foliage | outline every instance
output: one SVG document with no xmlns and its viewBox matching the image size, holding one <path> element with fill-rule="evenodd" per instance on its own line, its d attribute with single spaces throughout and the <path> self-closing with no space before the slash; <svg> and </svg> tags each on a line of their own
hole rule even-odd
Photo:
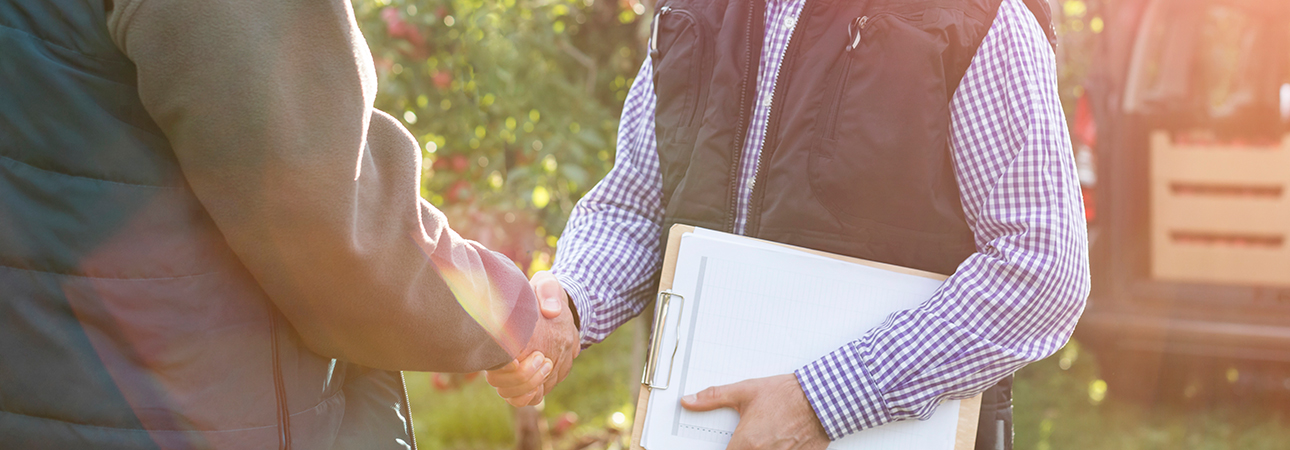
<svg viewBox="0 0 1290 450">
<path fill-rule="evenodd" d="M 454 228 L 527 266 L 535 255 L 545 259 L 575 202 L 611 168 L 619 108 L 642 57 L 637 23 L 646 8 L 633 0 L 361 0 L 355 3 L 356 16 L 372 51 L 379 79 L 377 107 L 399 118 L 425 147 L 423 196 L 448 213 Z"/>
<path fill-rule="evenodd" d="M 361 0 L 355 2 L 356 17 L 371 49 L 378 74 L 377 108 L 397 116 L 424 147 L 422 195 L 448 214 L 454 229 L 503 253 L 531 271 L 549 266 L 553 247 L 575 202 L 611 168 L 620 107 L 643 56 L 642 15 L 651 7 L 633 0 Z M 419 444 L 423 448 L 499 448 L 512 446 L 515 439 L 513 411 L 482 380 L 453 376 L 408 373 L 408 387 Z M 633 355 L 633 326 L 625 327 L 605 342 L 584 352 L 567 381 L 548 396 L 544 415 L 553 420 L 570 410 L 582 415 L 579 436 L 603 429 L 614 412 L 630 414 Z"/>
<path fill-rule="evenodd" d="M 1063 0 L 1057 2 L 1058 8 L 1053 11 L 1053 18 L 1058 37 L 1057 60 L 1059 83 L 1059 92 L 1068 117 L 1072 117 L 1075 100 L 1083 94 L 1086 81 L 1091 71 L 1097 49 L 1097 39 L 1106 26 L 1103 16 L 1107 0 Z"/>
<path fill-rule="evenodd" d="M 553 248 L 574 203 L 611 168 L 621 103 L 644 55 L 641 20 L 648 7 L 635 0 L 360 0 L 355 3 L 356 17 L 375 58 L 379 89 L 376 108 L 394 114 L 424 146 L 422 195 L 448 214 L 455 230 L 505 254 L 532 272 L 549 265 Z M 512 447 L 515 439 L 513 411 L 481 380 L 408 373 L 408 384 L 419 445 L 426 449 Z M 583 416 L 576 436 L 602 429 L 613 412 L 631 413 L 632 325 L 583 353 L 566 382 L 549 395 L 544 414 L 553 420 L 567 410 Z"/>
</svg>

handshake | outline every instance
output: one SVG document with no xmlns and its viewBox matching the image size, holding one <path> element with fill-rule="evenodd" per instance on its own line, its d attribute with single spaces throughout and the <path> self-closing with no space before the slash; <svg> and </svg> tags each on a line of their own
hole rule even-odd
<svg viewBox="0 0 1290 450">
<path fill-rule="evenodd" d="M 513 406 L 537 405 L 569 373 L 574 359 L 580 352 L 580 335 L 570 304 L 569 296 L 551 272 L 542 271 L 535 273 L 530 282 L 538 302 L 542 317 L 538 320 L 528 344 L 515 359 L 500 368 L 486 372 L 486 381 L 497 390 L 498 394 Z"/>
</svg>

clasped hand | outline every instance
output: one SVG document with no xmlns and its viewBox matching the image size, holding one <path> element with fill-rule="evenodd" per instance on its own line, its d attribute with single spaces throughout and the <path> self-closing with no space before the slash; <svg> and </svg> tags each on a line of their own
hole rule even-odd
<svg viewBox="0 0 1290 450">
<path fill-rule="evenodd" d="M 733 450 L 771 449 L 780 450 L 822 450 L 827 448 L 829 440 L 794 375 L 787 374 L 743 381 L 728 385 L 711 387 L 682 399 L 682 406 L 693 411 L 708 411 L 720 408 L 733 408 L 740 416 L 740 421 L 727 448 Z M 551 273 L 543 271 L 535 274 L 530 282 L 538 300 L 542 315 L 527 346 L 519 358 L 498 369 L 486 372 L 486 379 L 508 403 L 515 406 L 536 405 L 560 382 L 566 377 L 580 349 L 580 336 L 574 323 L 567 293 Z"/>
<path fill-rule="evenodd" d="M 514 406 L 537 405 L 561 381 L 567 376 L 574 359 L 580 353 L 580 337 L 569 306 L 569 297 L 556 278 L 549 271 L 536 272 L 530 282 L 538 301 L 542 316 L 536 325 L 528 345 L 520 354 L 519 358 L 498 369 L 485 372 L 485 378 L 507 402 Z"/>
</svg>

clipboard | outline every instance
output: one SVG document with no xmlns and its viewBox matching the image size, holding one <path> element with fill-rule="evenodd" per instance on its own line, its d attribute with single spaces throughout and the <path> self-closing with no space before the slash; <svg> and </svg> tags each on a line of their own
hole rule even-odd
<svg viewBox="0 0 1290 450">
<path fill-rule="evenodd" d="M 659 358 L 672 358 L 667 349 L 660 348 L 660 336 L 668 317 L 667 303 L 671 301 L 673 282 L 676 272 L 677 260 L 683 236 L 695 232 L 696 227 L 677 223 L 670 228 L 662 266 L 654 320 L 651 330 L 651 342 L 639 391 L 636 410 L 634 417 L 630 445 L 631 450 L 645 450 L 640 443 L 649 407 L 651 389 L 655 388 L 666 389 L 671 380 L 653 380 Z M 960 401 L 954 450 L 972 450 L 975 445 L 977 425 L 980 411 L 981 395 Z M 834 259 L 899 273 L 919 276 L 942 281 L 949 277 L 944 275 L 799 247 L 752 238 L 745 238 L 757 241 Z"/>
</svg>

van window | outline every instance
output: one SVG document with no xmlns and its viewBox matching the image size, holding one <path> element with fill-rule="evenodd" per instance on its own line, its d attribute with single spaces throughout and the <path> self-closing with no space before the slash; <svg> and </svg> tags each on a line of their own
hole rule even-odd
<svg viewBox="0 0 1290 450">
<path fill-rule="evenodd" d="M 1286 130 L 1286 123 L 1290 121 L 1290 16 L 1283 2 L 1156 0 L 1149 8 L 1139 29 L 1124 104 L 1126 112 L 1151 116 L 1158 127 L 1172 129 L 1208 129 L 1220 135 L 1237 136 L 1275 136 Z"/>
</svg>

